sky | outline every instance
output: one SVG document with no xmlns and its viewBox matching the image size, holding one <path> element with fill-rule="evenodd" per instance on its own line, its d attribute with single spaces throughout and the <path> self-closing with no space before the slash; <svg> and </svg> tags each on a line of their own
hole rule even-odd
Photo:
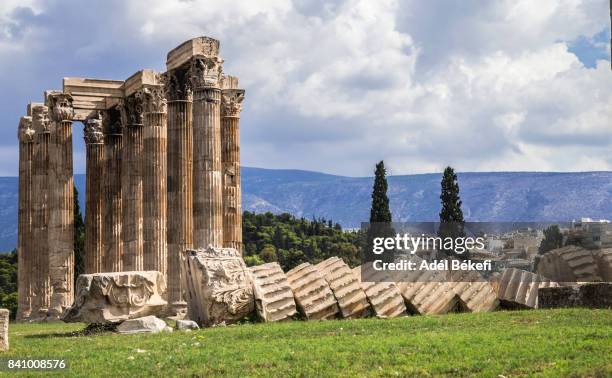
<svg viewBox="0 0 612 378">
<path fill-rule="evenodd" d="M 375 163 L 383 158 L 390 174 L 435 173 L 450 165 L 461 171 L 579 171 L 612 170 L 612 72 L 610 68 L 610 17 L 608 0 L 502 0 L 485 2 L 477 0 L 342 0 L 338 1 L 304 0 L 213 1 L 185 0 L 1 0 L 0 11 L 0 176 L 18 175 L 17 125 L 29 101 L 41 101 L 45 89 L 61 89 L 62 77 L 75 76 L 123 80 L 144 67 L 164 72 L 166 53 L 186 40 L 203 34 L 220 40 L 225 73 L 237 76 L 247 92 L 241 119 L 241 164 L 255 167 L 305 169 L 349 176 L 371 176 Z M 81 123 L 74 123 L 75 173 L 84 173 L 85 161 Z"/>
</svg>

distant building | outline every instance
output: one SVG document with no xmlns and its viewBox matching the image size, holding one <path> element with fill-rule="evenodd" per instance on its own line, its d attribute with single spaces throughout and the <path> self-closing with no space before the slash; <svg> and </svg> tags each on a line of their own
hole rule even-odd
<svg viewBox="0 0 612 378">
<path fill-rule="evenodd" d="M 612 221 L 604 219 L 598 220 L 594 220 L 590 218 L 581 218 L 581 221 L 573 221 L 571 229 L 568 232 L 568 238 L 572 238 L 579 239 L 584 247 L 589 248 L 603 248 L 612 247 Z"/>
</svg>

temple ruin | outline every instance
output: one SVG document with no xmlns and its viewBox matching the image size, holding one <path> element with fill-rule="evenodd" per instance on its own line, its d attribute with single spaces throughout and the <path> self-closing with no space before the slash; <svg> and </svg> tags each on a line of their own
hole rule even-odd
<svg viewBox="0 0 612 378">
<path fill-rule="evenodd" d="M 74 121 L 83 122 L 86 153 L 85 273 L 143 271 L 159 271 L 167 283 L 167 300 L 172 310 L 178 313 L 186 309 L 184 280 L 180 272 L 180 254 L 187 249 L 217 247 L 242 248 L 239 119 L 245 91 L 239 88 L 238 78 L 223 74 L 218 40 L 206 37 L 198 37 L 185 42 L 168 53 L 164 74 L 145 68 L 123 81 L 64 77 L 62 91 L 45 91 L 43 103 L 29 103 L 26 115 L 19 121 L 19 223 L 18 227 L 19 287 L 18 320 L 56 319 L 74 301 L 74 213 L 72 131 Z"/>
</svg>

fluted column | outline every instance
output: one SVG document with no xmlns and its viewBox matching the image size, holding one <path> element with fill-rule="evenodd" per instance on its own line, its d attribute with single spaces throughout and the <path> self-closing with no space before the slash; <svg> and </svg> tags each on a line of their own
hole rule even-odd
<svg viewBox="0 0 612 378">
<path fill-rule="evenodd" d="M 193 87 L 193 160 L 194 169 L 193 180 L 193 210 L 194 232 L 194 248 L 205 248 L 210 245 L 220 247 L 223 243 L 223 224 L 221 158 L 220 112 L 220 94 L 219 83 L 222 60 L 216 56 L 197 56 L 192 59 L 191 66 L 191 79 Z"/>
<path fill-rule="evenodd" d="M 240 160 L 240 136 L 239 129 L 241 105 L 244 98 L 245 90 L 237 89 L 238 79 L 227 75 L 222 81 L 221 124 L 221 132 L 223 179 L 223 246 L 236 249 L 242 253 L 242 214 L 241 191 Z"/>
<path fill-rule="evenodd" d="M 34 149 L 34 158 L 32 182 L 33 190 L 32 208 L 33 213 L 32 222 L 32 250 L 34 257 L 32 273 L 33 277 L 33 283 L 32 310 L 30 318 L 35 320 L 46 319 L 50 301 L 49 263 L 48 246 L 48 224 L 49 216 L 48 212 L 49 186 L 49 146 L 51 129 L 51 124 L 48 117 L 48 106 L 37 105 L 32 108 L 33 126 L 37 139 Z"/>
<path fill-rule="evenodd" d="M 34 279 L 32 270 L 33 266 L 32 220 L 33 216 L 32 211 L 32 173 L 34 154 L 34 145 L 35 133 L 32 127 L 32 117 L 25 116 L 21 118 L 18 131 L 19 147 L 19 196 L 18 219 L 18 308 L 16 316 L 17 320 L 24 320 L 30 317 L 31 313 L 32 280 Z"/>
<path fill-rule="evenodd" d="M 167 275 L 168 301 L 174 313 L 184 312 L 187 305 L 185 299 L 180 267 L 180 252 L 193 247 L 193 209 L 192 205 L 193 165 L 192 103 L 192 94 L 187 75 L 188 69 L 177 69 L 167 73 L 166 95 L 168 102 L 168 164 L 167 201 L 168 215 L 167 219 L 168 271 Z"/>
<path fill-rule="evenodd" d="M 122 122 L 125 126 L 123 132 L 123 151 L 121 164 L 122 184 L 122 212 L 123 220 L 122 224 L 123 264 L 123 271 L 136 271 L 143 270 L 143 161 L 144 157 L 143 134 L 142 93 L 138 92 L 126 98 L 121 107 Z"/>
<path fill-rule="evenodd" d="M 58 318 L 67 306 L 71 306 L 73 299 L 74 265 L 74 194 L 72 144 L 72 120 L 74 113 L 71 95 L 61 93 L 50 93 L 47 98 L 54 127 L 50 144 L 49 211 L 49 233 L 48 237 L 49 263 L 49 271 L 51 291 L 51 300 L 48 317 L 53 318 Z"/>
<path fill-rule="evenodd" d="M 100 114 L 87 119 L 85 122 L 84 137 L 86 145 L 86 204 L 85 227 L 85 273 L 97 273 L 103 271 L 104 251 L 103 230 L 104 192 L 104 139 L 102 129 L 102 118 Z"/>
<path fill-rule="evenodd" d="M 167 193 L 166 183 L 167 177 L 167 111 L 163 85 L 150 85 L 142 89 L 144 104 L 144 125 L 143 130 L 144 152 L 144 163 L 143 192 L 145 192 L 143 213 L 144 229 L 144 270 L 153 270 L 158 271 L 165 275 L 167 271 L 166 217 Z"/>
<path fill-rule="evenodd" d="M 122 271 L 123 246 L 122 239 L 122 151 L 123 143 L 122 126 L 120 112 L 115 106 L 108 111 L 108 116 L 104 126 L 105 163 L 104 176 L 104 225 L 103 229 L 104 251 L 104 266 L 103 270 L 106 272 L 118 272 Z"/>
</svg>

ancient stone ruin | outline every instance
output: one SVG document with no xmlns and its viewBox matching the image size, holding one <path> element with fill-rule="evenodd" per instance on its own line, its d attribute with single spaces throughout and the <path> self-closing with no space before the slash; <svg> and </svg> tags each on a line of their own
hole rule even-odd
<svg viewBox="0 0 612 378">
<path fill-rule="evenodd" d="M 45 91 L 43 102 L 29 104 L 26 115 L 19 121 L 19 237 L 18 320 L 57 319 L 73 302 L 75 293 L 73 239 L 74 234 L 72 130 L 74 121 L 83 122 L 86 147 L 86 221 L 85 273 L 148 271 L 159 271 L 169 286 L 164 298 L 176 314 L 186 309 L 184 280 L 180 272 L 180 252 L 190 248 L 228 247 L 240 252 L 242 247 L 239 133 L 240 113 L 245 91 L 239 88 L 238 79 L 223 73 L 218 41 L 207 37 L 190 39 L 167 54 L 166 72 L 160 73 L 147 69 L 139 71 L 125 80 L 108 80 L 68 77 L 63 79 L 63 89 Z M 89 277 L 80 282 L 83 286 L 94 285 L 95 276 Z"/>
<path fill-rule="evenodd" d="M 9 336 L 8 332 L 9 328 L 9 313 L 10 313 L 8 309 L 0 309 L 0 352 L 9 350 Z"/>
</svg>

